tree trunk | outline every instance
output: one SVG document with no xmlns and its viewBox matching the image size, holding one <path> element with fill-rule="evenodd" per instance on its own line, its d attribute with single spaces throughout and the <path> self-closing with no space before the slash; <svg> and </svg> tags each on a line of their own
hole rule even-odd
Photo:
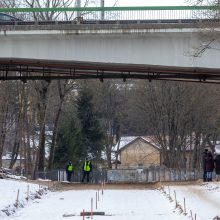
<svg viewBox="0 0 220 220">
<path fill-rule="evenodd" d="M 50 154 L 49 158 L 48 167 L 49 170 L 52 169 L 53 165 L 55 150 L 55 143 L 57 135 L 58 125 L 59 120 L 61 112 L 62 106 L 62 101 L 59 106 L 59 109 L 58 109 L 54 123 L 53 133 L 52 137 L 52 141 L 50 150 Z"/>
</svg>

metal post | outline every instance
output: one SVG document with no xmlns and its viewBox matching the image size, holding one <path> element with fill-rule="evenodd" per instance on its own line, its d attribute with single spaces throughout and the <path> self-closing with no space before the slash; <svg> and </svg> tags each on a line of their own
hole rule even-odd
<svg viewBox="0 0 220 220">
<path fill-rule="evenodd" d="M 81 7 L 81 0 L 76 0 L 76 7 L 79 8 Z M 77 18 L 80 18 L 81 16 L 81 12 L 79 11 L 77 11 Z"/>
<path fill-rule="evenodd" d="M 103 9 L 101 12 L 101 20 L 104 20 L 105 18 L 105 11 Z M 101 0 L 101 8 L 104 8 L 104 4 L 105 2 L 104 1 L 106 0 Z"/>
</svg>

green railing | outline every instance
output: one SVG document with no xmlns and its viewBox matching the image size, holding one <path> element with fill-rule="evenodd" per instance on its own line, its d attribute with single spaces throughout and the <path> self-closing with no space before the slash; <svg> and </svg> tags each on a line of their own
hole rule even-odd
<svg viewBox="0 0 220 220">
<path fill-rule="evenodd" d="M 83 20 L 159 20 L 182 19 L 210 19 L 219 18 L 220 11 L 220 7 L 214 6 L 148 6 L 143 7 L 96 7 L 74 8 L 0 8 L 0 12 L 9 14 L 21 19 L 25 21 L 42 20 L 55 20 L 60 21 L 73 20 L 80 17 Z"/>
</svg>

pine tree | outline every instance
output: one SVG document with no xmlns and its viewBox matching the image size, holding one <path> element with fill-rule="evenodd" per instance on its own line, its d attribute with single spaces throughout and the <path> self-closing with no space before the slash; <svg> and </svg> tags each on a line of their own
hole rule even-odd
<svg viewBox="0 0 220 220">
<path fill-rule="evenodd" d="M 55 155 L 54 160 L 55 167 L 60 167 L 58 168 L 64 167 L 71 160 L 75 167 L 81 166 L 80 161 L 84 159 L 86 155 L 86 150 L 85 146 L 82 141 L 81 131 L 79 127 L 77 126 L 76 125 L 76 119 L 71 119 L 63 121 L 63 122 L 59 129 L 57 137 L 57 147 L 55 151 Z"/>
<path fill-rule="evenodd" d="M 87 88 L 83 88 L 83 89 L 80 93 L 79 97 L 77 101 L 77 105 L 78 119 L 80 120 L 81 124 L 81 128 L 82 140 L 86 146 L 87 150 L 87 154 L 91 154 L 93 157 L 98 158 L 101 156 L 101 151 L 103 148 L 103 141 L 104 135 L 99 122 L 94 112 L 92 102 L 92 95 L 91 91 Z"/>
</svg>

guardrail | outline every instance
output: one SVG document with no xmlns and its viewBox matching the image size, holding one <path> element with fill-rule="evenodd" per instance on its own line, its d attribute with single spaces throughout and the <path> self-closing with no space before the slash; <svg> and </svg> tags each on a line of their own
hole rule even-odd
<svg viewBox="0 0 220 220">
<path fill-rule="evenodd" d="M 219 18 L 220 12 L 220 6 L 148 6 L 143 7 L 89 7 L 79 8 L 75 7 L 63 8 L 0 8 L 0 12 L 9 14 L 18 18 L 24 21 L 57 21 L 88 20 L 92 21 L 97 20 L 119 21 L 124 20 L 161 20 L 184 19 L 214 19 Z"/>
</svg>

